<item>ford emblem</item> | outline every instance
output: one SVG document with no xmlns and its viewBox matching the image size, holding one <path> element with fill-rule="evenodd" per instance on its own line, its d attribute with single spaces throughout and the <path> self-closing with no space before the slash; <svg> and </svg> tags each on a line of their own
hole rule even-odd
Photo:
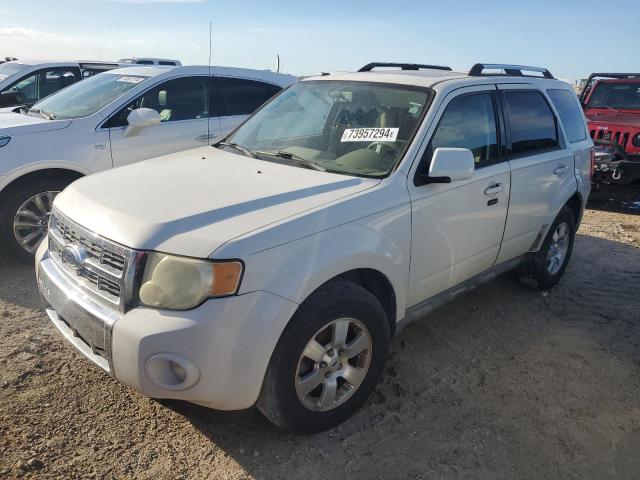
<svg viewBox="0 0 640 480">
<path fill-rule="evenodd" d="M 61 255 L 63 262 L 68 264 L 72 269 L 77 271 L 82 267 L 84 262 L 87 257 L 87 251 L 82 247 L 74 245 L 68 245 L 64 247 Z"/>
</svg>

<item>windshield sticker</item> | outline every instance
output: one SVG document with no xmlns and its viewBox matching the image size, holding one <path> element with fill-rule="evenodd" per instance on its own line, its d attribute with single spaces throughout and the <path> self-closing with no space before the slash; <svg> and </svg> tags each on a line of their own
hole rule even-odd
<svg viewBox="0 0 640 480">
<path fill-rule="evenodd" d="M 121 82 L 123 82 L 137 84 L 143 81 L 146 77 L 123 76 L 122 76 L 116 81 Z"/>
<path fill-rule="evenodd" d="M 399 128 L 355 128 L 351 129 L 345 129 L 340 142 L 359 142 L 372 141 L 395 142 L 398 134 Z"/>
</svg>

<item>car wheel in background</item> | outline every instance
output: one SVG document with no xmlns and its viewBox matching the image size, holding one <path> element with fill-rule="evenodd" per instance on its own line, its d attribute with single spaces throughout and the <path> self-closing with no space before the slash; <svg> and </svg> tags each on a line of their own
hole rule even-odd
<svg viewBox="0 0 640 480">
<path fill-rule="evenodd" d="M 367 399 L 381 376 L 388 351 L 390 339 L 389 323 L 383 307 L 371 293 L 353 282 L 342 280 L 334 280 L 321 287 L 303 302 L 285 329 L 272 356 L 257 405 L 260 410 L 270 421 L 283 430 L 306 434 L 317 432 L 333 427 L 350 417 Z"/>
<path fill-rule="evenodd" d="M 26 185 L 19 185 L 11 187 L 3 195 L 2 203 L 0 207 L 0 251 L 6 255 L 17 259 L 25 263 L 31 263 L 37 248 L 46 235 L 51 208 L 55 196 L 69 184 L 71 180 L 65 179 L 48 178 L 38 180 Z"/>
</svg>

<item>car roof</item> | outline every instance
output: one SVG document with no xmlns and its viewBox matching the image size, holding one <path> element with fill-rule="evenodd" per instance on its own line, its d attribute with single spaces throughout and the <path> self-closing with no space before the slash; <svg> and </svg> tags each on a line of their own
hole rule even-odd
<svg viewBox="0 0 640 480">
<path fill-rule="evenodd" d="M 452 83 L 463 85 L 468 84 L 478 85 L 483 84 L 508 83 L 537 84 L 541 82 L 545 84 L 562 85 L 570 88 L 569 84 L 560 80 L 534 76 L 519 76 L 495 74 L 475 75 L 470 75 L 466 72 L 460 72 L 435 69 L 423 69 L 421 70 L 390 70 L 355 72 L 343 72 L 332 74 L 323 74 L 319 76 L 306 77 L 300 81 L 322 80 L 326 81 L 331 80 L 354 81 L 388 83 L 431 88 L 439 84 L 445 83 L 448 85 Z"/>
<path fill-rule="evenodd" d="M 270 83 L 282 86 L 288 85 L 297 80 L 297 77 L 291 75 L 272 72 L 267 70 L 257 70 L 231 67 L 211 66 L 170 66 L 148 65 L 133 65 L 108 71 L 107 73 L 124 75 L 145 76 L 149 77 L 171 72 L 171 74 L 190 75 L 205 75 L 224 76 L 244 78 L 264 81 Z"/>
</svg>

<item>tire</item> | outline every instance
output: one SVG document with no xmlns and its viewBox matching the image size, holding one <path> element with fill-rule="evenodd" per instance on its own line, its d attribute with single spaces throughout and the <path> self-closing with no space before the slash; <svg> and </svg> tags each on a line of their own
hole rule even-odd
<svg viewBox="0 0 640 480">
<path fill-rule="evenodd" d="M 569 262 L 572 253 L 576 230 L 575 219 L 572 211 L 566 206 L 564 206 L 552 224 L 538 252 L 535 253 L 529 261 L 522 266 L 519 272 L 519 277 L 522 282 L 539 290 L 549 290 L 558 283 L 564 272 Z M 566 229 L 566 244 L 559 248 L 560 243 L 555 241 L 554 237 L 562 227 L 563 224 Z M 551 266 L 550 255 L 552 255 L 552 244 L 557 248 L 553 252 L 564 252 L 561 257 L 555 256 L 556 260 L 553 263 L 553 269 Z"/>
<path fill-rule="evenodd" d="M 73 180 L 66 178 L 55 178 L 42 178 L 29 183 L 11 186 L 3 195 L 0 205 L 0 251 L 24 263 L 33 263 L 36 249 L 46 232 L 51 205 L 56 194 L 64 189 Z M 23 239 L 37 230 L 38 234 L 26 243 L 27 249 L 22 246 L 16 235 L 21 235 Z M 18 222 L 34 224 L 33 228 L 29 227 L 22 229 L 18 228 L 18 234 L 14 230 L 14 225 Z M 28 210 L 39 218 L 35 219 L 30 216 L 24 216 L 16 217 L 19 210 L 23 211 Z M 42 208 L 33 202 L 25 204 L 41 194 Z"/>
<path fill-rule="evenodd" d="M 369 292 L 355 283 L 341 279 L 329 282 L 317 290 L 302 303 L 280 337 L 267 370 L 257 405 L 264 416 L 279 428 L 293 433 L 308 434 L 328 429 L 346 420 L 365 402 L 376 385 L 383 371 L 390 343 L 390 328 L 387 316 L 380 302 Z M 316 340 L 318 346 L 324 348 L 324 357 L 328 362 L 316 361 L 302 354 L 310 351 L 318 359 L 316 350 L 309 346 L 312 340 Z M 301 378 L 311 379 L 314 373 L 323 381 L 306 395 Z M 332 348 L 338 331 L 343 332 L 346 321 L 348 326 L 348 334 L 341 350 Z M 335 398 L 330 395 L 332 383 L 337 386 Z M 348 357 L 364 346 L 360 353 L 353 358 Z"/>
</svg>

